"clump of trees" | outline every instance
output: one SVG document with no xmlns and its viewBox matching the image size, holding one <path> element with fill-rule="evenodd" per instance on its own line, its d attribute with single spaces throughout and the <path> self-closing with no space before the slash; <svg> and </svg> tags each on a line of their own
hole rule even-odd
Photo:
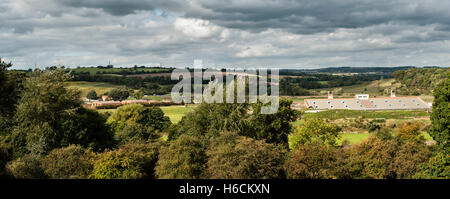
<svg viewBox="0 0 450 199">
<path fill-rule="evenodd" d="M 400 70 L 392 73 L 396 80 L 402 84 L 401 88 L 397 91 L 399 94 L 410 95 L 420 95 L 421 93 L 426 94 L 431 94 L 432 92 L 436 92 L 429 88 L 436 88 L 438 84 L 445 81 L 447 77 L 450 73 L 450 69 L 446 68 L 413 68 L 406 70 Z"/>
</svg>

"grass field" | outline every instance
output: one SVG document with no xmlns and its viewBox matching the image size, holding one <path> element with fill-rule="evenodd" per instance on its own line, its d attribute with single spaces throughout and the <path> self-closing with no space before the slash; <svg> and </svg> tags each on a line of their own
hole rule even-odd
<svg viewBox="0 0 450 199">
<path fill-rule="evenodd" d="M 114 88 L 124 88 L 124 86 L 114 85 L 109 83 L 101 82 L 92 82 L 78 81 L 75 81 L 71 82 L 67 82 L 67 87 L 70 88 L 75 88 L 80 90 L 81 92 L 81 96 L 84 97 L 85 97 L 90 90 L 95 90 L 98 95 L 100 96 Z"/>
<path fill-rule="evenodd" d="M 368 133 L 356 133 L 358 134 L 352 133 L 343 133 L 342 132 L 341 137 L 338 141 L 338 144 L 341 145 L 345 139 L 346 140 L 348 141 L 350 145 L 357 144 L 367 139 L 369 139 L 368 138 L 370 134 Z"/>
<path fill-rule="evenodd" d="M 194 107 L 192 106 L 186 106 L 188 107 L 182 106 L 164 106 L 166 107 L 161 107 L 161 108 L 165 115 L 169 117 L 172 123 L 178 123 L 181 119 L 188 111 L 193 110 Z"/>
</svg>

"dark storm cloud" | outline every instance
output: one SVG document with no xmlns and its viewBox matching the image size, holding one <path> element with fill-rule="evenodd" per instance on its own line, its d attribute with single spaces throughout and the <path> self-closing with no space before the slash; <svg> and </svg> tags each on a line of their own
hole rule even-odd
<svg viewBox="0 0 450 199">
<path fill-rule="evenodd" d="M 99 1 L 85 0 L 59 0 L 60 3 L 66 6 L 75 7 L 92 8 L 101 9 L 108 13 L 112 15 L 118 16 L 122 16 L 134 13 L 137 11 L 146 10 L 162 9 L 167 8 L 171 10 L 176 10 L 180 4 L 176 3 L 171 0 L 103 0 Z"/>
<path fill-rule="evenodd" d="M 422 25 L 435 23 L 442 24 L 450 24 L 450 19 L 448 9 L 440 9 L 442 6 L 448 8 L 449 3 L 441 1 L 387 0 L 303 0 L 296 1 L 286 0 L 262 1 L 267 3 L 257 3 L 257 1 L 236 1 L 232 0 L 220 1 L 205 1 L 198 2 L 207 11 L 201 12 L 188 10 L 186 16 L 211 20 L 220 25 L 228 27 L 249 30 L 263 30 L 269 28 L 279 28 L 302 34 L 310 34 L 320 32 L 327 32 L 332 31 L 337 28 L 358 28 L 393 22 Z"/>
</svg>

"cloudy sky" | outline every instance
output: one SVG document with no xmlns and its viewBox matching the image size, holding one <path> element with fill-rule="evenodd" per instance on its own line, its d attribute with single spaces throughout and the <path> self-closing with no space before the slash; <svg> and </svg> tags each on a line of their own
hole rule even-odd
<svg viewBox="0 0 450 199">
<path fill-rule="evenodd" d="M 450 1 L 442 0 L 262 0 L 190 0 L 186 1 L 174 0 L 0 0 L 0 57 L 13 62 L 16 68 L 27 68 L 36 66 L 64 65 L 72 67 L 106 65 L 109 60 L 116 66 L 131 66 L 135 65 L 192 66 L 194 59 L 202 59 L 204 64 L 223 67 L 232 66 L 308 68 L 342 66 L 389 66 L 412 65 L 418 66 L 431 65 L 450 66 Z"/>
</svg>

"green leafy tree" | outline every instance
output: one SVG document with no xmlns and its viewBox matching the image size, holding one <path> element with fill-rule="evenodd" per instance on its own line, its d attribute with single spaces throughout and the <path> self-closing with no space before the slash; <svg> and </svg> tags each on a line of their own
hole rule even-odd
<svg viewBox="0 0 450 199">
<path fill-rule="evenodd" d="M 25 80 L 23 84 L 24 88 L 15 116 L 17 125 L 15 126 L 11 136 L 11 141 L 15 157 L 19 157 L 26 153 L 45 154 L 53 149 L 71 145 L 72 144 L 79 144 L 85 147 L 92 147 L 96 150 L 105 149 L 112 139 L 112 135 L 108 133 L 107 129 L 104 123 L 105 119 L 95 111 L 88 110 L 82 107 L 79 98 L 79 91 L 66 88 L 65 82 L 70 79 L 70 75 L 61 69 L 42 72 L 37 71 L 30 77 Z"/>
<path fill-rule="evenodd" d="M 289 136 L 289 149 L 296 149 L 300 145 L 307 145 L 317 143 L 323 144 L 329 146 L 337 146 L 337 141 L 339 137 L 338 133 L 342 130 L 336 125 L 331 123 L 328 123 L 323 120 L 318 118 L 313 118 L 315 119 L 310 119 L 306 120 L 304 124 L 299 127 L 298 131 L 294 133 Z"/>
<path fill-rule="evenodd" d="M 160 107 L 152 107 L 146 108 L 140 104 L 131 104 L 120 107 L 108 118 L 107 123 L 113 130 L 115 134 L 117 140 L 122 144 L 132 140 L 139 140 L 156 139 L 158 136 L 157 132 L 161 132 L 169 127 L 171 123 L 170 118 L 166 117 Z"/>
<path fill-rule="evenodd" d="M 299 113 L 295 110 L 291 109 L 292 101 L 284 98 L 280 98 L 279 107 L 276 113 L 272 114 L 261 114 L 261 108 L 263 105 L 262 103 L 258 103 L 253 106 L 253 111 L 252 115 L 251 124 L 253 124 L 253 127 L 251 131 L 246 133 L 249 137 L 260 140 L 264 140 L 269 143 L 273 143 L 282 144 L 287 147 L 288 143 L 288 135 L 292 132 L 293 128 L 291 123 L 299 118 Z"/>
<path fill-rule="evenodd" d="M 161 143 L 155 142 L 146 143 L 144 142 L 130 142 L 116 150 L 103 153 L 98 155 L 98 159 L 94 162 L 94 168 L 90 178 L 97 179 L 126 179 L 149 178 L 155 178 L 154 170 L 158 157 Z"/>
<path fill-rule="evenodd" d="M 438 85 L 434 90 L 434 96 L 433 109 L 431 115 L 432 128 L 429 133 L 437 143 L 437 145 L 443 153 L 450 153 L 450 72 L 449 72 L 445 81 Z"/>
<path fill-rule="evenodd" d="M 108 96 L 115 101 L 122 101 L 126 99 L 130 96 L 130 91 L 124 88 L 116 88 L 114 89 L 113 89 L 108 92 Z"/>
<path fill-rule="evenodd" d="M 249 104 L 228 103 L 222 104 L 210 104 L 204 103 L 200 105 L 191 112 L 187 113 L 178 124 L 171 128 L 169 135 L 169 140 L 173 140 L 183 134 L 193 135 L 201 138 L 202 142 L 206 145 L 211 138 L 218 136 L 220 132 L 231 131 L 236 132 L 240 135 L 260 140 L 264 140 L 269 143 L 274 143 L 287 144 L 287 135 L 291 132 L 292 128 L 291 122 L 297 120 L 298 113 L 290 108 L 292 101 L 281 99 L 279 109 L 275 114 L 269 115 L 260 114 L 260 110 L 263 104 L 259 103 L 252 106 Z"/>
<path fill-rule="evenodd" d="M 438 153 L 437 154 L 429 159 L 429 161 L 422 165 L 421 170 L 415 177 L 417 178 L 424 179 L 450 179 L 450 154 Z"/>
<path fill-rule="evenodd" d="M 7 139 L 9 133 L 10 133 L 14 123 L 14 116 L 18 101 L 20 98 L 20 93 L 22 89 L 22 82 L 26 75 L 24 72 L 12 71 L 8 71 L 8 68 L 13 65 L 10 63 L 6 63 L 0 59 L 0 140 L 4 140 Z"/>
<path fill-rule="evenodd" d="M 284 173 L 282 164 L 284 161 L 284 157 L 285 153 L 284 149 L 276 145 L 267 143 L 262 140 L 256 140 L 242 136 L 238 136 L 237 133 L 224 132 L 218 137 L 212 140 L 206 152 L 208 158 L 207 167 L 207 177 L 217 179 L 269 179 L 284 178 Z"/>
<path fill-rule="evenodd" d="M 51 178 L 56 179 L 76 179 L 87 178 L 91 173 L 93 169 L 93 164 L 95 159 L 95 155 L 92 151 L 84 149 L 81 146 L 71 145 L 70 146 L 63 148 L 53 150 L 46 156 L 42 160 L 42 168 L 44 169 L 44 173 Z"/>
<path fill-rule="evenodd" d="M 198 179 L 204 176 L 205 169 L 205 164 L 207 160 L 205 153 L 205 149 L 198 138 L 191 136 L 185 135 L 181 135 L 177 140 L 171 141 L 170 145 L 162 148 L 160 152 L 159 157 L 155 171 L 158 178 L 167 179 Z"/>
<path fill-rule="evenodd" d="M 93 100 L 97 100 L 98 98 L 98 96 L 95 90 L 90 90 L 87 94 L 87 96 L 86 94 L 87 99 Z"/>
</svg>

